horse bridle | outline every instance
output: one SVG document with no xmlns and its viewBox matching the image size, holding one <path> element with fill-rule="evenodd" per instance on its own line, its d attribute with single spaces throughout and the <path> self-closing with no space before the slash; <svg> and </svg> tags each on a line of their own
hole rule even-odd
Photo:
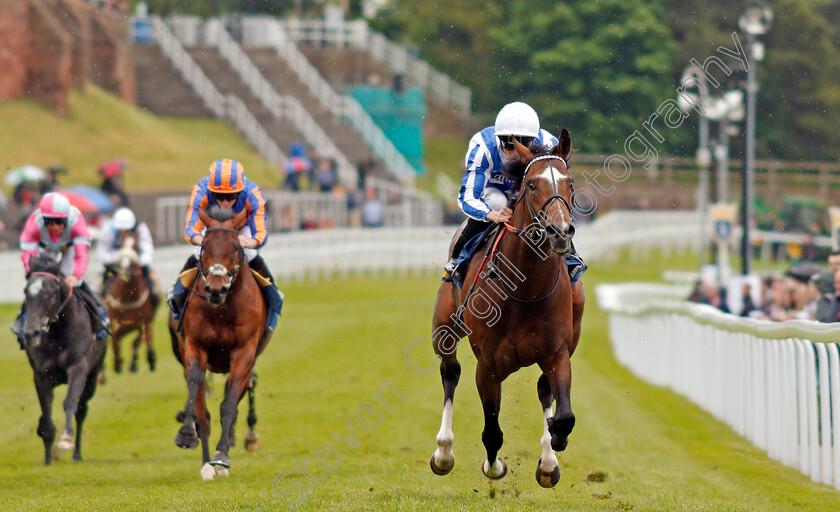
<svg viewBox="0 0 840 512">
<path fill-rule="evenodd" d="M 204 241 L 202 244 L 198 259 L 197 269 L 198 275 L 202 277 L 206 286 L 208 283 L 208 276 L 227 277 L 225 285 L 229 290 L 239 274 L 241 268 L 241 264 L 245 257 L 244 248 L 237 242 L 237 253 L 236 264 L 231 272 L 225 266 L 218 263 L 213 265 L 206 269 L 204 269 L 201 263 L 204 249 Z M 228 232 L 240 235 L 237 230 L 227 228 L 215 227 L 206 229 L 206 233 L 217 231 Z M 202 296 L 201 294 L 193 290 L 193 292 Z"/>
<path fill-rule="evenodd" d="M 530 200 L 525 201 L 532 219 L 532 223 L 536 223 L 539 227 L 539 231 L 535 231 L 529 234 L 535 242 L 539 240 L 546 240 L 546 226 L 544 221 L 547 216 L 544 211 L 549 205 L 555 201 L 561 202 L 565 210 L 563 215 L 567 215 L 570 222 L 573 218 L 571 205 L 559 192 L 554 175 L 555 170 L 553 166 L 549 164 L 552 174 L 552 183 L 554 190 L 554 194 L 548 197 L 538 210 L 534 210 Z M 525 198 L 531 190 L 524 184 L 531 167 L 535 162 L 554 159 L 562 161 L 568 170 L 569 168 L 567 160 L 561 157 L 553 155 L 543 155 L 534 158 L 528 163 L 523 174 L 522 181 L 522 186 L 525 190 L 517 196 L 510 207 L 514 207 Z M 507 228 L 517 234 L 521 233 L 523 230 L 507 225 Z M 574 188 L 572 180 L 570 187 L 573 194 Z M 568 179 L 572 179 L 570 175 Z"/>
<path fill-rule="evenodd" d="M 48 319 L 47 324 L 41 330 L 42 334 L 48 331 L 50 327 L 54 322 L 58 320 L 59 316 L 63 310 L 67 305 L 71 299 L 73 295 L 73 288 L 69 286 L 69 291 L 65 300 L 61 303 L 54 316 Z M 62 279 L 54 274 L 46 272 L 33 272 L 29 274 L 31 278 L 32 275 L 38 275 L 47 276 L 54 279 L 59 282 L 59 287 Z"/>
</svg>

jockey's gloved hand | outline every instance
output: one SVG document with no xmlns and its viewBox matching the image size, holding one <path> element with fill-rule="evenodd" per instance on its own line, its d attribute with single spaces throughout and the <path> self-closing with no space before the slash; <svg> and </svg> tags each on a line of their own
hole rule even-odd
<svg viewBox="0 0 840 512">
<path fill-rule="evenodd" d="M 74 275 L 70 275 L 72 276 L 66 276 L 65 281 L 70 288 L 76 287 L 79 283 L 79 279 Z"/>
<path fill-rule="evenodd" d="M 257 243 L 256 239 L 249 238 L 239 235 L 239 241 L 241 246 L 246 249 L 253 249 L 257 247 Z"/>
</svg>

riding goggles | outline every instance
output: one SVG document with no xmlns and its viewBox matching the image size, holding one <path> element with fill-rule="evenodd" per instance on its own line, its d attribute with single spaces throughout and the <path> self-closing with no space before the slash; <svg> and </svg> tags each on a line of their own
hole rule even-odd
<svg viewBox="0 0 840 512">
<path fill-rule="evenodd" d="M 217 193 L 213 192 L 212 194 L 217 202 L 224 201 L 230 201 L 237 202 L 239 195 L 239 193 Z"/>
<path fill-rule="evenodd" d="M 507 135 L 500 135 L 499 139 L 502 146 L 504 150 L 510 151 L 515 149 L 514 140 L 527 147 L 534 141 L 534 137 L 521 136 Z"/>
<path fill-rule="evenodd" d="M 43 222 L 47 225 L 51 225 L 53 224 L 60 225 L 64 225 L 66 224 L 66 220 L 65 218 L 61 218 L 45 217 Z"/>
</svg>

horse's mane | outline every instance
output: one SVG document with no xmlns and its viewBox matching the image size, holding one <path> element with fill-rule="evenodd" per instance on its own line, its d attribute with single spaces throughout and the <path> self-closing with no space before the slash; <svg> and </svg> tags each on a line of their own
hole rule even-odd
<svg viewBox="0 0 840 512">
<path fill-rule="evenodd" d="M 29 261 L 30 268 L 30 272 L 42 272 L 56 275 L 60 275 L 60 260 L 57 259 L 47 254 L 37 254 L 39 255 L 32 256 Z"/>
<path fill-rule="evenodd" d="M 217 221 L 222 222 L 233 219 L 235 214 L 231 208 L 224 208 L 219 205 L 214 205 L 209 209 L 208 214 L 211 218 Z"/>
<path fill-rule="evenodd" d="M 521 180 L 527 167 L 526 163 L 520 160 L 513 161 L 508 161 L 502 170 L 507 174 L 519 180 Z M 544 145 L 539 141 L 535 140 L 529 145 L 528 149 L 536 156 L 541 156 L 551 154 L 553 147 Z"/>
</svg>

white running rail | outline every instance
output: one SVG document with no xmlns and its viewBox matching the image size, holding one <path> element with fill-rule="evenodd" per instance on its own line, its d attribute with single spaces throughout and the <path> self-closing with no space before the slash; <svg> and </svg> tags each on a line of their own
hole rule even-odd
<svg viewBox="0 0 840 512">
<path fill-rule="evenodd" d="M 202 100 L 206 106 L 216 117 L 230 122 L 240 134 L 244 136 L 259 154 L 275 165 L 283 165 L 287 159 L 284 154 L 240 99 L 233 95 L 223 95 L 203 72 L 160 18 L 156 16 L 152 18 L 155 37 L 163 53 Z"/>
<path fill-rule="evenodd" d="M 810 476 L 812 480 L 840 489 L 840 345 L 840 326 L 801 320 L 781 322 L 743 318 L 721 312 L 710 306 L 685 302 L 690 287 L 637 283 L 600 285 L 595 289 L 600 307 L 610 313 L 610 335 L 617 359 L 642 379 L 656 385 L 666 386 L 683 395 L 725 423 L 773 458 Z"/>
<path fill-rule="evenodd" d="M 319 153 L 336 161 L 339 178 L 345 185 L 355 184 L 357 180 L 357 171 L 345 155 L 306 110 L 296 98 L 286 95 L 280 95 L 254 64 L 250 58 L 228 34 L 220 20 L 216 19 L 207 22 L 206 30 L 211 40 L 215 42 L 221 55 L 228 63 L 255 96 L 275 118 L 286 120 L 295 126 L 310 146 L 318 148 Z"/>
</svg>

